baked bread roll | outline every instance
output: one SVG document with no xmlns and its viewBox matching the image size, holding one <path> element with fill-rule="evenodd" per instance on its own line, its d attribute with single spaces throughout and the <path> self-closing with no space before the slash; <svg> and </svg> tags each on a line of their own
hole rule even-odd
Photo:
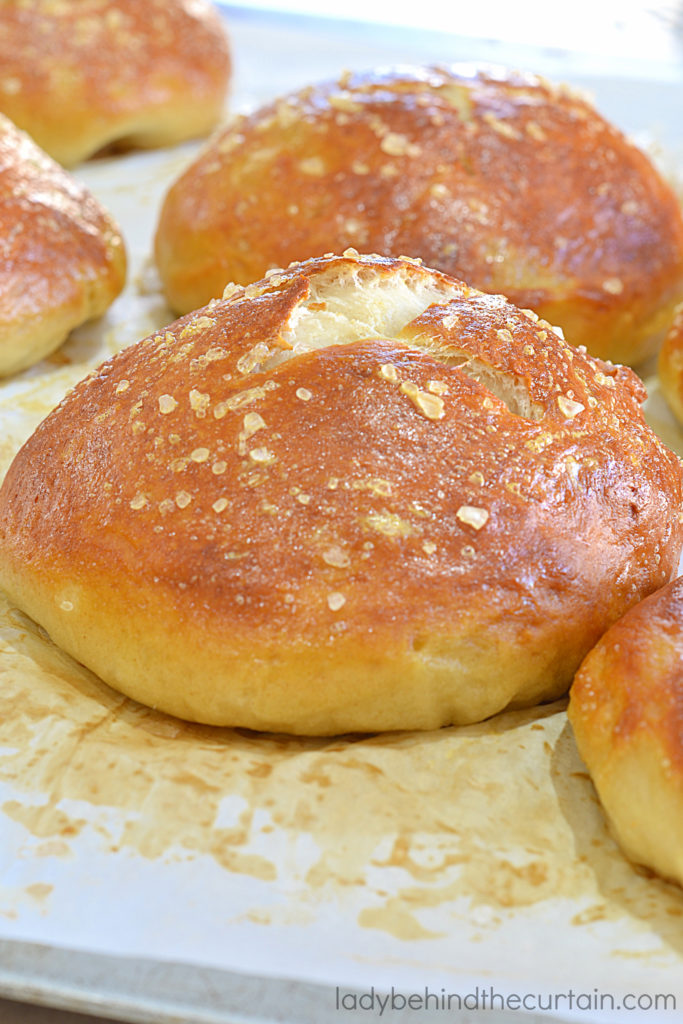
<svg viewBox="0 0 683 1024">
<path fill-rule="evenodd" d="M 683 578 L 679 578 L 633 608 L 607 632 L 583 663 L 571 690 L 569 714 L 580 753 L 588 768 L 614 832 L 628 857 L 683 886 Z"/>
<path fill-rule="evenodd" d="M 683 543 L 681 465 L 641 419 L 642 385 L 630 370 L 605 364 L 569 347 L 543 320 L 414 262 L 349 253 L 305 262 L 241 288 L 118 354 L 78 386 L 36 431 L 11 466 L 0 494 L 0 584 L 15 603 L 44 627 L 57 643 L 117 689 L 157 709 L 207 723 L 307 734 L 431 728 L 480 720 L 510 706 L 529 705 L 564 693 L 584 655 L 622 611 L 671 578 Z"/>
<path fill-rule="evenodd" d="M 678 421 L 683 425 L 683 302 L 676 310 L 672 323 L 667 333 L 658 357 L 658 376 L 661 389 L 666 401 Z"/>
<path fill-rule="evenodd" d="M 230 70 L 229 50 L 222 19 L 207 0 L 5 0 L 0 6 L 0 110 L 31 135 L 41 147 L 64 165 L 71 166 L 113 143 L 145 148 L 167 145 L 208 134 L 222 114 Z"/>
<path fill-rule="evenodd" d="M 313 86 L 239 119 L 216 136 L 167 193 L 157 228 L 156 255 L 169 303 L 184 313 L 220 294 L 228 280 L 247 285 L 273 267 L 350 246 L 391 255 L 409 254 L 486 292 L 501 293 L 562 327 L 568 340 L 604 358 L 635 364 L 658 349 L 676 302 L 683 298 L 683 220 L 676 197 L 646 156 L 577 95 L 534 76 L 452 67 L 432 67 L 344 76 L 340 81 Z"/>
<path fill-rule="evenodd" d="M 116 224 L 85 187 L 75 181 L 4 116 L 0 117 L 0 375 L 8 375 L 31 365 L 58 347 L 72 329 L 104 312 L 123 288 L 126 270 L 125 248 Z"/>
</svg>

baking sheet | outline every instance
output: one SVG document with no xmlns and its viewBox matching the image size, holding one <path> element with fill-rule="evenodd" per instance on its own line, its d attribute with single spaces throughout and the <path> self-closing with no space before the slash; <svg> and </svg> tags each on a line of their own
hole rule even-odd
<svg viewBox="0 0 683 1024">
<path fill-rule="evenodd" d="M 683 892 L 630 866 L 613 843 L 571 735 L 562 703 L 500 716 L 488 724 L 431 733 L 309 740 L 189 725 L 145 709 L 119 696 L 53 646 L 39 628 L 0 600 L 0 993 L 117 1013 L 130 1020 L 353 1020 L 360 1019 L 469 1021 L 492 1004 L 489 1020 L 625 1021 L 624 995 L 641 997 L 642 1009 L 628 1011 L 628 1021 L 683 1020 Z M 77 172 L 122 223 L 132 263 L 127 290 L 102 320 L 81 329 L 50 359 L 0 386 L 0 475 L 39 420 L 94 364 L 170 320 L 149 255 L 160 196 L 198 147 L 189 145 L 174 150 L 94 161 Z M 457 59 L 452 40 L 411 34 L 336 32 L 307 21 L 251 18 L 231 10 L 237 76 L 232 105 L 242 109 L 278 92 L 346 67 L 409 59 Z M 667 67 L 651 78 L 641 69 L 628 86 L 640 97 L 658 97 L 657 122 L 639 121 L 625 91 L 621 117 L 607 112 L 629 131 L 648 128 L 664 159 L 675 160 L 675 138 L 666 125 L 683 113 Z M 647 415 L 668 442 L 683 451 L 682 438 L 652 382 Z M 594 91 L 615 105 L 619 78 L 595 77 Z M 568 77 L 581 84 L 596 71 L 580 63 Z M 197 989 L 172 983 L 178 974 L 207 980 Z M 666 994 L 676 996 L 677 1011 L 653 1003 Z"/>
</svg>

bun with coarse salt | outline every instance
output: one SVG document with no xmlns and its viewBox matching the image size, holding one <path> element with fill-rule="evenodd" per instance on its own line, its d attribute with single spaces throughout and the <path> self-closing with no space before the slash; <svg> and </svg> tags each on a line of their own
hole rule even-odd
<svg viewBox="0 0 683 1024">
<path fill-rule="evenodd" d="M 224 296 L 114 356 L 72 391 L 19 451 L 0 491 L 0 584 L 16 604 L 44 627 L 56 642 L 121 692 L 174 715 L 209 723 L 306 734 L 431 728 L 483 719 L 501 710 L 549 700 L 565 692 L 580 661 L 610 624 L 635 602 L 672 578 L 683 541 L 681 464 L 645 424 L 640 409 L 645 390 L 630 370 L 601 362 L 568 345 L 545 320 L 409 259 L 362 256 L 354 251 L 293 265 L 246 287 L 231 286 Z"/>
<path fill-rule="evenodd" d="M 7 119 L 0 114 L 0 376 L 9 375 L 30 366 L 57 348 L 73 328 L 104 313 L 123 288 L 127 269 L 123 239 L 115 222 L 89 191 L 70 176 Z"/>
<path fill-rule="evenodd" d="M 569 715 L 580 752 L 588 768 L 617 839 L 630 858 L 683 886 L 683 578 L 678 579 L 634 607 L 605 634 L 583 663 L 571 689 Z"/>
<path fill-rule="evenodd" d="M 683 216 L 674 192 L 646 156 L 578 94 L 533 75 L 455 65 L 348 74 L 336 81 L 313 85 L 238 119 L 219 133 L 169 189 L 162 208 L 156 234 L 156 257 L 170 304 L 182 314 L 221 294 L 228 280 L 247 285 L 273 267 L 348 247 L 396 256 L 407 253 L 486 292 L 502 294 L 563 328 L 568 341 L 605 358 L 634 365 L 656 352 L 669 325 L 675 304 L 683 299 Z"/>
<path fill-rule="evenodd" d="M 220 15 L 207 0 L 5 0 L 0 7 L 0 110 L 31 135 L 42 148 L 64 165 L 72 166 L 110 145 L 147 148 L 164 146 L 208 134 L 222 115 L 231 68 L 228 41 Z"/>
</svg>

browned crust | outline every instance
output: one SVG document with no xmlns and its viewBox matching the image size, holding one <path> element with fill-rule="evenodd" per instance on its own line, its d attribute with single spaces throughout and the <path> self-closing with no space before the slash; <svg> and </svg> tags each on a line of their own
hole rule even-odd
<svg viewBox="0 0 683 1024">
<path fill-rule="evenodd" d="M 73 179 L 8 120 L 0 114 L 0 375 L 12 373 L 32 364 L 59 346 L 73 328 L 103 313 L 124 287 L 126 268 L 124 244 L 116 223 L 85 188 Z"/>
<path fill-rule="evenodd" d="M 59 643 L 124 692 L 173 713 L 210 722 L 313 733 L 363 729 L 426 728 L 485 717 L 507 706 L 559 696 L 587 650 L 627 607 L 671 578 L 682 544 L 680 464 L 646 426 L 639 411 L 644 389 L 630 371 L 601 363 L 565 345 L 543 322 L 407 261 L 351 256 L 309 261 L 213 304 L 115 356 L 73 391 L 20 451 L 0 492 L 0 583 Z M 319 280 L 330 273 L 417 285 L 428 279 L 451 292 L 391 338 L 371 337 L 295 356 L 268 370 L 248 369 L 258 343 L 269 353 L 287 352 L 291 319 Z M 535 414 L 523 417 L 457 365 L 465 356 L 527 389 Z M 430 416 L 435 394 L 443 415 Z"/>
<path fill-rule="evenodd" d="M 397 256 L 406 253 L 488 292 L 500 292 L 563 327 L 568 340 L 604 358 L 635 364 L 658 348 L 677 301 L 683 298 L 683 218 L 675 195 L 644 154 L 577 95 L 531 75 L 476 71 L 455 66 L 347 75 L 339 82 L 314 85 L 238 120 L 221 132 L 167 193 L 157 229 L 156 254 L 169 301 L 180 313 L 198 307 L 220 293 L 227 282 L 249 283 L 271 267 L 349 247 Z"/>
<path fill-rule="evenodd" d="M 679 578 L 633 608 L 607 632 L 583 663 L 571 689 L 569 715 L 579 747 L 619 840 L 632 858 L 683 884 L 683 578 Z"/>
<path fill-rule="evenodd" d="M 63 164 L 71 166 L 114 142 L 143 147 L 163 146 L 207 134 L 221 117 L 230 73 L 230 57 L 225 28 L 219 15 L 208 0 L 34 0 L 30 3 L 6 0 L 0 13 L 0 109 L 34 137 L 38 144 Z"/>
</svg>

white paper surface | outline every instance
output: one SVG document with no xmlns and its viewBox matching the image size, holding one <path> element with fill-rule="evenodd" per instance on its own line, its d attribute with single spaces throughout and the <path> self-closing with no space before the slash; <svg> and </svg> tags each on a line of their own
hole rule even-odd
<svg viewBox="0 0 683 1024">
<path fill-rule="evenodd" d="M 311 980 L 345 988 L 430 995 L 434 1019 L 459 1020 L 452 994 L 470 997 L 465 1009 L 500 1008 L 503 996 L 517 997 L 519 1011 L 548 1013 L 558 1019 L 614 1022 L 683 1019 L 683 892 L 630 866 L 611 839 L 590 783 L 574 747 L 562 705 L 502 716 L 487 725 L 422 734 L 306 741 L 185 725 L 137 706 L 114 693 L 60 652 L 31 623 L 0 600 L 0 937 L 103 953 L 196 963 L 259 975 Z M 104 358 L 170 320 L 149 259 L 160 196 L 198 147 L 177 150 L 95 161 L 77 172 L 123 225 L 130 257 L 129 286 L 102 321 L 79 330 L 56 356 L 0 386 L 0 474 L 27 435 L 73 383 Z M 265 97 L 280 79 L 265 68 L 258 96 L 246 85 L 232 97 L 236 108 Z M 260 64 L 252 25 L 242 38 L 243 84 Z M 671 444 L 681 439 L 658 395 L 650 401 L 653 420 Z M 676 995 L 678 1012 L 650 1008 L 662 994 Z M 644 999 L 642 1011 L 622 1008 L 626 992 Z"/>
</svg>

